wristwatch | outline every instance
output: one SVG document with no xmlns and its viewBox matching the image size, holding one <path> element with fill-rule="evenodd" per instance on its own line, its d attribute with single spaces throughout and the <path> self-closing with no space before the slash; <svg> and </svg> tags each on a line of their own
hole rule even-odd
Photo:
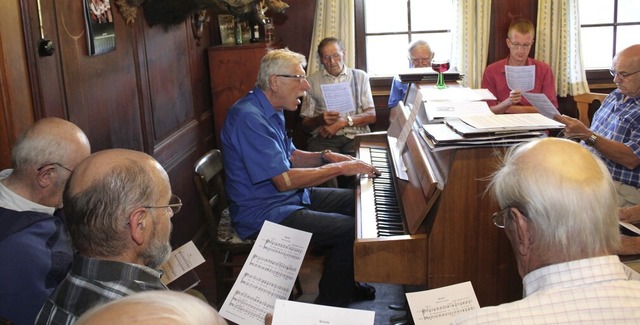
<svg viewBox="0 0 640 325">
<path fill-rule="evenodd" d="M 589 146 L 593 146 L 595 145 L 598 138 L 598 136 L 594 133 L 588 137 L 588 138 L 584 140 L 585 144 Z"/>
<path fill-rule="evenodd" d="M 323 164 L 327 164 L 331 162 L 326 157 L 327 154 L 332 152 L 330 151 L 332 150 L 326 149 L 320 153 L 320 159 L 322 163 Z"/>
<path fill-rule="evenodd" d="M 350 126 L 351 128 L 354 124 L 352 116 L 347 116 L 347 120 L 349 128 Z"/>
</svg>

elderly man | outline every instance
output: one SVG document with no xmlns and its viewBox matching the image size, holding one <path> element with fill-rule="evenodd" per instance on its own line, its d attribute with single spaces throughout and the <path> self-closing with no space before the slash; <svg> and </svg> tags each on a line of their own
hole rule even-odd
<svg viewBox="0 0 640 325">
<path fill-rule="evenodd" d="M 427 42 L 423 40 L 417 40 L 410 43 L 408 50 L 408 60 L 410 68 L 420 68 L 431 67 L 431 62 L 434 56 L 434 53 Z M 390 110 L 390 121 L 394 120 L 396 111 L 392 109 L 401 101 L 404 99 L 408 90 L 408 86 L 409 84 L 401 82 L 399 76 L 395 76 L 392 82 L 389 99 L 388 100 L 388 107 Z"/>
<path fill-rule="evenodd" d="M 484 72 L 481 87 L 489 90 L 496 96 L 497 100 L 487 102 L 493 112 L 497 114 L 508 113 L 523 113 L 538 112 L 522 95 L 521 90 L 509 88 L 506 81 L 505 66 L 535 66 L 534 88 L 528 92 L 535 93 L 543 93 L 557 109 L 558 104 L 555 81 L 552 70 L 548 64 L 528 57 L 534 42 L 535 30 L 533 25 L 529 20 L 522 18 L 517 18 L 510 25 L 508 29 L 506 43 L 509 48 L 509 57 L 495 62 L 489 65 Z"/>
<path fill-rule="evenodd" d="M 487 307 L 459 316 L 455 324 L 609 324 L 636 323 L 640 317 L 640 281 L 630 279 L 618 257 L 612 254 L 620 243 L 617 221 L 617 202 L 615 189 L 609 172 L 600 159 L 578 144 L 570 140 L 555 138 L 546 138 L 521 145 L 509 151 L 504 160 L 504 164 L 493 176 L 491 187 L 501 208 L 492 218 L 496 226 L 503 228 L 510 241 L 523 282 L 524 296 L 522 300 L 493 307 Z"/>
<path fill-rule="evenodd" d="M 635 44 L 621 51 L 613 58 L 611 72 L 617 88 L 607 96 L 599 109 L 594 114 L 590 129 L 576 119 L 565 116 L 559 118 L 562 123 L 566 124 L 565 133 L 567 137 L 579 139 L 595 154 L 601 157 L 611 173 L 617 189 L 619 200 L 618 204 L 622 207 L 621 216 L 625 222 L 640 223 L 640 215 L 634 211 L 639 208 L 625 208 L 640 204 L 640 44 Z M 640 254 L 640 237 L 625 237 L 619 253 L 624 254 Z"/>
<path fill-rule="evenodd" d="M 303 55 L 285 49 L 269 51 L 262 59 L 255 88 L 229 109 L 221 134 L 223 158 L 226 176 L 226 186 L 230 203 L 230 214 L 238 234 L 241 238 L 256 237 L 265 220 L 312 233 L 311 243 L 319 247 L 327 247 L 323 272 L 319 287 L 318 303 L 337 306 L 345 306 L 353 299 L 374 299 L 374 288 L 354 283 L 353 248 L 355 229 L 354 213 L 355 207 L 354 190 L 348 189 L 314 187 L 339 175 L 350 176 L 360 174 L 375 177 L 379 172 L 372 166 L 350 156 L 336 153 L 310 152 L 296 149 L 285 131 L 283 110 L 294 111 L 310 86 L 304 75 L 305 59 Z"/>
<path fill-rule="evenodd" d="M 90 143 L 82 130 L 72 123 L 58 118 L 43 118 L 35 123 L 32 127 L 19 137 L 12 151 L 13 169 L 4 170 L 0 174 L 0 317 L 10 319 L 16 324 L 33 324 L 39 310 L 46 299 L 65 276 L 71 264 L 73 252 L 71 242 L 65 229 L 60 211 L 64 186 L 76 165 L 90 154 Z"/>
<path fill-rule="evenodd" d="M 145 153 L 122 149 L 114 149 L 94 153 L 77 166 L 67 184 L 63 197 L 68 229 L 77 252 L 70 272 L 45 303 L 36 320 L 36 324 L 70 324 L 85 311 L 96 305 L 141 291 L 167 289 L 160 281 L 161 273 L 156 269 L 169 258 L 171 247 L 169 242 L 172 225 L 170 218 L 180 210 L 181 201 L 172 193 L 167 173 L 155 159 Z"/>
<path fill-rule="evenodd" d="M 355 154 L 353 139 L 355 135 L 370 132 L 369 125 L 375 123 L 376 119 L 375 108 L 368 76 L 365 71 L 347 68 L 344 62 L 346 50 L 340 40 L 330 37 L 322 40 L 318 45 L 317 52 L 322 63 L 323 69 L 309 76 L 310 89 L 308 89 L 308 95 L 303 100 L 300 115 L 303 119 L 301 124 L 304 131 L 311 133 L 312 137 L 308 140 L 307 149 L 311 151 L 333 151 L 351 155 Z M 340 83 L 350 88 L 353 104 L 356 110 L 342 114 L 331 107 L 327 107 L 325 96 L 322 89 L 322 85 Z"/>
</svg>

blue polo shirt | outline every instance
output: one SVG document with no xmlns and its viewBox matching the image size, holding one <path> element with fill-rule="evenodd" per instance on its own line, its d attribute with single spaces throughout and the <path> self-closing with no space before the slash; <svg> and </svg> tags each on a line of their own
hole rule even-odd
<svg viewBox="0 0 640 325">
<path fill-rule="evenodd" d="M 404 101 L 404 97 L 405 97 L 408 90 L 409 83 L 402 83 L 398 76 L 395 76 L 392 82 L 389 99 L 388 100 L 388 108 L 391 109 L 397 105 L 399 101 Z"/>
<path fill-rule="evenodd" d="M 296 148 L 286 134 L 283 110 L 276 110 L 267 99 L 262 90 L 256 87 L 229 109 L 221 133 L 222 153 L 226 179 L 226 188 L 230 206 L 230 215 L 238 235 L 243 239 L 259 232 L 265 220 L 279 223 L 296 210 L 303 208 L 305 204 L 309 204 L 309 194 L 307 189 L 279 192 L 270 179 L 289 170 L 292 166 L 289 157 Z"/>
</svg>

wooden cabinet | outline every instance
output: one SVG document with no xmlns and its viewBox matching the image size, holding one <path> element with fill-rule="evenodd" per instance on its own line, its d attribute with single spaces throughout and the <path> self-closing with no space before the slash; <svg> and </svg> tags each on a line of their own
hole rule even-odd
<svg viewBox="0 0 640 325">
<path fill-rule="evenodd" d="M 239 99 L 255 86 L 256 77 L 259 70 L 260 61 L 266 52 L 267 48 L 266 43 L 256 43 L 254 44 L 227 46 L 216 46 L 210 47 L 208 51 L 213 107 L 213 113 L 216 141 L 219 149 L 221 148 L 220 133 L 223 125 L 227 110 Z"/>
</svg>

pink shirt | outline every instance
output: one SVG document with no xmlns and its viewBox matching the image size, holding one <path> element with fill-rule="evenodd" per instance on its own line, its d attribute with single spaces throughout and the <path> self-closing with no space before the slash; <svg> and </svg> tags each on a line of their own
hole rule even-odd
<svg viewBox="0 0 640 325">
<path fill-rule="evenodd" d="M 488 106 L 494 106 L 507 99 L 511 90 L 507 86 L 505 74 L 505 67 L 508 63 L 508 57 L 502 60 L 497 61 L 487 66 L 484 72 L 481 87 L 490 90 L 496 97 L 498 101 L 487 101 Z M 528 57 L 526 65 L 535 65 L 535 82 L 534 89 L 528 92 L 535 93 L 544 93 L 555 107 L 558 108 L 558 104 L 555 81 L 552 70 L 548 64 Z M 519 105 L 531 105 L 523 96 Z"/>
</svg>

